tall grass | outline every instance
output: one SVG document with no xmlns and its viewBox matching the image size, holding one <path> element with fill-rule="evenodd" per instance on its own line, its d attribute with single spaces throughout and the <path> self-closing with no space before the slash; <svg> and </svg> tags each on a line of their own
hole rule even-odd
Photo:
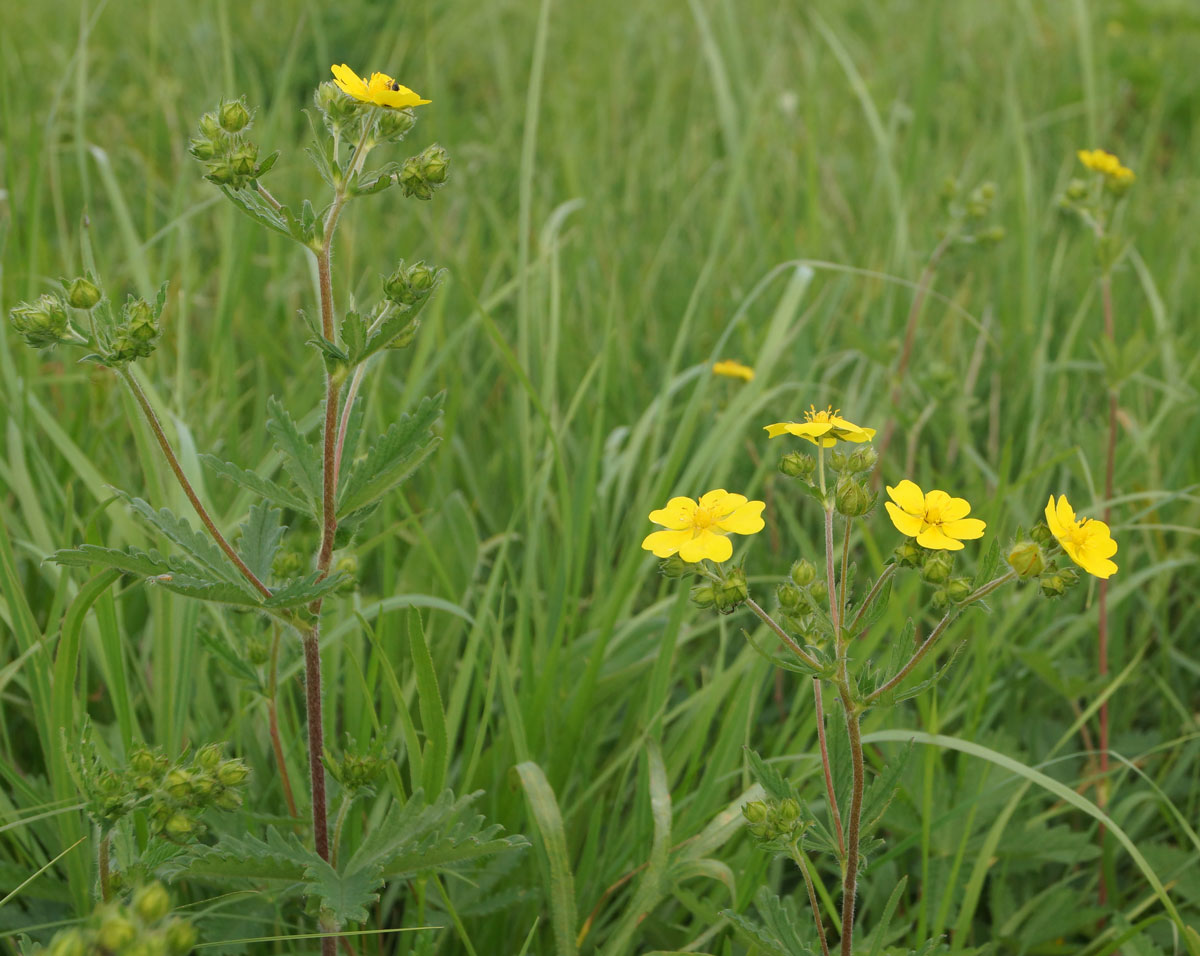
<svg viewBox="0 0 1200 956">
<path fill-rule="evenodd" d="M 264 144 L 285 149 L 271 187 L 286 196 L 312 190 L 301 109 L 332 61 L 388 69 L 433 99 L 419 122 L 455 156 L 454 185 L 430 205 L 371 203 L 344 230 L 334 254 L 362 286 L 338 291 L 343 309 L 408 249 L 451 268 L 409 365 L 375 378 L 364 397 L 376 428 L 431 390 L 448 391 L 444 447 L 415 482 L 383 505 L 378 534 L 361 545 L 362 583 L 325 639 L 328 738 L 384 734 L 405 752 L 400 712 L 416 710 L 405 609 L 422 607 L 452 743 L 449 786 L 484 790 L 481 812 L 536 844 L 512 869 L 425 898 L 422 918 L 446 929 L 394 937 L 397 951 L 741 951 L 719 910 L 746 910 L 763 881 L 794 895 L 798 888 L 740 834 L 735 811 L 752 785 L 743 749 L 753 746 L 821 800 L 808 681 L 777 681 L 740 635 L 750 620 L 694 613 L 636 546 L 664 497 L 726 485 L 766 495 L 771 526 L 747 566 L 764 583 L 819 547 L 819 526 L 795 511 L 759 428 L 814 402 L 841 405 L 860 423 L 899 420 L 883 477 L 929 479 L 968 496 L 1000 536 L 1030 522 L 1054 487 L 1094 514 L 1102 509 L 1106 398 L 1094 343 L 1100 319 L 1089 240 L 1055 209 L 1081 145 L 1114 149 L 1140 176 L 1118 229 L 1133 242 L 1112 280 L 1119 342 L 1140 331 L 1157 349 L 1122 391 L 1113 519 L 1121 569 L 1109 594 L 1112 680 L 1095 679 L 1093 591 L 1051 604 L 1021 590 L 959 625 L 964 645 L 951 676 L 930 696 L 864 728 L 876 768 L 913 735 L 921 742 L 861 890 L 864 926 L 879 916 L 894 878 L 909 875 L 897 946 L 939 933 L 1004 952 L 1173 952 L 1177 946 L 1145 870 L 1166 886 L 1186 923 L 1200 920 L 1194 821 L 1200 813 L 1196 539 L 1200 446 L 1194 424 L 1200 356 L 1197 103 L 1200 18 L 1186 2 L 958 4 L 693 2 L 262 5 L 49 1 L 0 11 L 0 299 L 5 309 L 81 268 L 80 230 L 88 230 L 107 284 L 144 294 L 171 278 L 166 341 L 142 377 L 192 479 L 227 528 L 249 503 L 199 466 L 202 450 L 254 466 L 277 458 L 264 428 L 267 395 L 314 408 L 322 380 L 296 311 L 315 309 L 314 275 L 297 251 L 216 202 L 184 150 L 186 130 L 223 95 L 248 94 Z M 154 544 L 113 497 L 110 485 L 183 510 L 181 495 L 113 378 L 25 351 L 6 328 L 0 356 L 0 779 L 0 888 L 2 932 L 60 926 L 90 909 L 93 852 L 57 734 L 89 714 L 107 751 L 224 739 L 256 769 L 245 827 L 287 814 L 265 729 L 265 702 L 205 645 L 243 643 L 258 624 L 125 581 L 107 590 L 43 560 L 67 543 Z M 938 198 L 945 177 L 996 181 L 1007 238 L 996 250 L 948 256 L 933 282 L 900 404 L 891 406 L 892 375 L 918 273 L 937 242 Z M 307 930 L 292 912 L 187 886 L 178 891 L 214 938 L 284 937 Z M 1097 864 L 1094 820 L 1062 788 L 1096 799 L 1095 711 L 1108 698 L 1113 750 L 1107 811 L 1147 866 L 1111 839 Z M 293 781 L 306 777 L 299 646 L 284 648 L 279 718 Z M 748 386 L 712 379 L 708 362 L 736 356 L 759 370 Z M 876 654 L 903 623 L 903 599 L 862 648 Z M 380 904 L 397 927 L 417 912 L 399 885 Z M 1111 914 L 1098 932 L 1098 866 L 1110 872 Z M 874 572 L 895 542 L 866 531 Z"/>
</svg>

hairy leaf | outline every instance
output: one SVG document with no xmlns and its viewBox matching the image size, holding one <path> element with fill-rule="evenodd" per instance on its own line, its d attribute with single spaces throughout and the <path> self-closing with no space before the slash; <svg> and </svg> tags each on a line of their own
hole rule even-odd
<svg viewBox="0 0 1200 956">
<path fill-rule="evenodd" d="M 268 409 L 271 416 L 267 423 L 267 429 L 274 439 L 277 448 L 285 455 L 284 467 L 310 503 L 308 508 L 316 513 L 321 497 L 322 482 L 320 459 L 316 449 L 301 433 L 297 425 L 283 406 L 272 396 L 268 401 Z"/>
<path fill-rule="evenodd" d="M 308 514 L 311 510 L 310 504 L 289 490 L 251 470 L 244 469 L 233 463 L 224 461 L 210 454 L 201 454 L 200 460 L 219 475 L 257 494 L 273 503 L 292 510 Z"/>
<path fill-rule="evenodd" d="M 120 493 L 128 502 L 134 511 L 181 548 L 207 572 L 217 579 L 227 581 L 244 590 L 249 594 L 255 594 L 249 588 L 241 574 L 220 549 L 206 534 L 196 531 L 187 520 L 164 508 L 156 511 L 144 500 Z"/>
<path fill-rule="evenodd" d="M 339 513 L 353 512 L 377 500 L 408 477 L 431 452 L 439 441 L 431 432 L 431 428 L 440 416 L 444 397 L 440 395 L 432 399 L 425 397 L 412 415 L 405 414 L 385 432 L 363 460 L 355 464 L 353 471 L 340 497 Z"/>
<path fill-rule="evenodd" d="M 250 507 L 247 519 L 240 526 L 239 554 L 256 577 L 265 582 L 269 579 L 274 558 L 286 529 L 281 522 L 281 511 L 263 502 L 257 502 Z"/>
<path fill-rule="evenodd" d="M 273 591 L 272 597 L 263 602 L 265 607 L 274 608 L 287 608 L 306 604 L 335 590 L 345 582 L 345 574 L 339 573 L 330 574 L 322 578 L 320 572 L 314 572 L 304 577 L 294 579 L 285 583 Z"/>
<path fill-rule="evenodd" d="M 267 228 L 284 236 L 293 236 L 284 218 L 253 189 L 232 190 L 227 186 L 221 186 L 221 191 L 247 216 Z"/>
<path fill-rule="evenodd" d="M 738 933 L 751 944 L 760 947 L 773 956 L 813 956 L 814 950 L 801 934 L 795 915 L 788 904 L 764 887 L 755 895 L 755 905 L 762 924 L 731 910 L 722 910 L 721 915 L 728 919 Z"/>
<path fill-rule="evenodd" d="M 365 922 L 370 918 L 366 906 L 377 901 L 379 897 L 376 891 L 383 883 L 382 870 L 377 864 L 361 868 L 349 868 L 341 874 L 325 861 L 317 859 L 306 868 L 307 891 L 319 899 L 321 907 L 329 912 L 337 923 L 354 922 Z"/>
</svg>

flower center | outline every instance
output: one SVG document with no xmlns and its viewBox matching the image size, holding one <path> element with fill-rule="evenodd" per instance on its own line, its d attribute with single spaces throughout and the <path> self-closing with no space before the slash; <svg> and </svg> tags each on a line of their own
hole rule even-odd
<svg viewBox="0 0 1200 956">
<path fill-rule="evenodd" d="M 1087 524 L 1090 519 L 1080 519 L 1074 526 L 1067 530 L 1065 536 L 1065 540 L 1076 546 L 1080 546 L 1085 545 L 1088 535 L 1085 529 Z"/>
<path fill-rule="evenodd" d="M 697 508 L 692 519 L 693 528 L 697 530 L 704 530 L 710 527 L 716 520 L 715 516 L 706 508 Z"/>
<path fill-rule="evenodd" d="M 810 405 L 810 410 L 805 412 L 805 420 L 809 422 L 820 423 L 828 422 L 833 417 L 839 414 L 840 409 L 835 410 L 831 406 L 827 406 L 826 410 L 817 411 L 814 406 Z"/>
<path fill-rule="evenodd" d="M 940 525 L 942 521 L 942 517 L 940 511 L 940 507 L 936 506 L 926 508 L 924 519 L 927 525 Z"/>
</svg>

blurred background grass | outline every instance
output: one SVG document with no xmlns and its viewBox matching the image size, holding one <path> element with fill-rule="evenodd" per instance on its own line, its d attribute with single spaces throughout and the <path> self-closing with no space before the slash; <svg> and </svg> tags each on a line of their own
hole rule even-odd
<svg viewBox="0 0 1200 956">
<path fill-rule="evenodd" d="M 423 602 L 457 750 L 450 782 L 460 792 L 483 788 L 482 812 L 512 831 L 537 834 L 510 768 L 526 759 L 542 766 L 562 811 L 584 948 L 722 949 L 729 937 L 716 911 L 746 908 L 763 878 L 792 893 L 792 877 L 736 835 L 712 854 L 730 864 L 729 881 L 680 877 L 646 917 L 629 911 L 632 882 L 605 892 L 647 859 L 652 838 L 645 742 L 661 742 L 674 809 L 673 844 L 695 837 L 749 785 L 743 746 L 777 757 L 792 776 L 811 778 L 814 725 L 807 683 L 777 679 L 740 636 L 750 620 L 691 613 L 637 545 L 665 497 L 723 485 L 767 498 L 772 533 L 757 540 L 747 566 L 763 592 L 794 558 L 818 548 L 816 515 L 777 477 L 760 425 L 830 401 L 860 423 L 901 425 L 882 472 L 965 494 L 1000 537 L 1035 519 L 1051 490 L 1100 513 L 1105 409 L 1092 243 L 1055 205 L 1085 145 L 1112 149 L 1140 176 L 1117 225 L 1131 244 L 1114 278 L 1118 340 L 1145 337 L 1151 357 L 1122 389 L 1114 519 L 1121 569 L 1112 591 L 1114 765 L 1108 805 L 1194 923 L 1200 901 L 1196 839 L 1200 646 L 1196 639 L 1198 190 L 1200 13 L 1192 2 L 760 2 L 468 3 L 44 3 L 0 10 L 0 303 L 6 309 L 81 268 L 80 224 L 86 213 L 102 277 L 114 298 L 171 281 L 166 337 L 145 373 L 206 498 L 232 528 L 250 503 L 196 464 L 202 450 L 254 467 L 275 458 L 263 426 L 269 393 L 301 415 L 320 401 L 320 373 L 297 309 L 315 310 L 314 271 L 301 250 L 258 230 L 203 183 L 185 145 L 197 117 L 224 96 L 248 95 L 263 151 L 284 150 L 269 186 L 285 200 L 322 195 L 303 151 L 311 92 L 333 62 L 388 71 L 432 100 L 402 151 L 439 140 L 452 154 L 452 184 L 427 205 L 389 194 L 352 208 L 335 250 L 338 306 L 371 299 L 397 259 L 423 257 L 450 269 L 412 353 L 392 357 L 368 387 L 368 420 L 379 429 L 426 392 L 448 390 L 445 445 L 361 541 L 362 580 L 327 651 L 330 739 L 391 728 L 396 711 L 378 661 L 385 654 L 411 696 L 402 605 Z M 184 511 L 185 504 L 112 376 L 26 350 L 4 329 L 0 509 L 21 587 L 0 603 L 0 817 L 0 886 L 14 886 L 65 848 L 54 819 L 16 822 L 54 809 L 29 686 L 47 668 L 63 608 L 83 580 L 42 560 L 70 542 L 153 543 L 111 500 L 110 484 Z M 994 942 L 1000 952 L 1076 952 L 1096 937 L 1095 825 L 1004 770 L 933 746 L 919 749 L 888 819 L 889 845 L 867 873 L 862 908 L 868 926 L 904 873 L 909 941 L 953 929 L 958 946 Z M 870 719 L 868 731 L 898 724 L 975 741 L 1094 795 L 1086 710 L 1096 699 L 1093 588 L 1050 605 L 1023 589 L 958 625 L 965 644 L 950 678 L 918 702 Z M 117 754 L 139 738 L 175 750 L 190 741 L 227 740 L 259 770 L 244 827 L 283 811 L 257 695 L 202 646 L 200 638 L 242 648 L 259 625 L 131 586 L 104 600 L 85 630 L 85 705 Z M 535 850 L 489 885 L 453 891 L 463 929 L 435 934 L 442 950 L 555 949 L 547 913 L 559 906 Z M 913 283 L 937 241 L 943 181 L 996 181 L 1006 240 L 995 249 L 951 256 L 937 273 L 899 408 L 888 401 Z M 88 899 L 83 846 L 0 908 L 7 929 L 69 920 Z M 1170 934 L 1141 875 L 1110 842 L 1111 934 L 1137 923 L 1139 952 L 1171 952 Z M 304 917 L 257 903 L 218 907 L 213 938 L 301 932 Z M 283 722 L 295 781 L 304 775 L 297 649 L 288 649 Z M 877 571 L 895 535 L 878 517 L 863 534 L 862 574 Z M 922 597 L 910 581 L 867 651 L 883 646 Z M 749 387 L 711 378 L 708 362 L 737 357 L 760 370 Z M 20 658 L 13 635 L 23 602 L 47 643 Z M 384 898 L 387 925 L 415 922 L 401 886 Z M 356 606 L 371 622 L 379 651 L 348 613 Z M 205 888 L 183 889 L 204 913 Z M 899 751 L 878 743 L 876 766 Z"/>
</svg>

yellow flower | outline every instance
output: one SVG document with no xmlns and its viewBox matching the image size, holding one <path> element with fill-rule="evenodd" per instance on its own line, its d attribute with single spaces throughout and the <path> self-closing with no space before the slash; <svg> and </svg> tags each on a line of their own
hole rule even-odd
<svg viewBox="0 0 1200 956">
<path fill-rule="evenodd" d="M 712 368 L 713 374 L 734 378 L 740 378 L 747 382 L 752 381 L 755 374 L 754 369 L 735 360 L 722 360 L 715 363 Z"/>
<path fill-rule="evenodd" d="M 926 494 L 912 481 L 904 479 L 895 486 L 886 489 L 893 502 L 884 502 L 893 523 L 901 533 L 916 539 L 917 544 L 927 549 L 942 550 L 961 550 L 964 546 L 961 539 L 976 539 L 982 537 L 986 526 L 983 520 L 966 517 L 972 508 L 965 499 L 952 497 L 944 491 L 933 490 Z"/>
<path fill-rule="evenodd" d="M 766 504 L 761 501 L 748 501 L 744 495 L 727 493 L 723 488 L 708 492 L 697 501 L 687 497 L 673 497 L 663 509 L 651 512 L 648 519 L 668 529 L 651 533 L 642 541 L 642 548 L 651 551 L 659 558 L 665 558 L 677 553 L 683 561 L 694 563 L 706 559 L 721 563 L 732 556 L 732 544 L 726 534 L 731 533 L 746 535 L 754 534 L 765 528 L 761 514 Z"/>
<path fill-rule="evenodd" d="M 840 417 L 839 410 L 834 410 L 830 405 L 826 410 L 818 411 L 810 404 L 810 410 L 805 413 L 805 421 L 801 423 L 791 422 L 774 423 L 765 427 L 771 439 L 785 433 L 804 438 L 815 444 L 831 448 L 839 440 L 861 443 L 870 441 L 876 433 L 875 429 L 863 427 L 852 423 Z"/>
<path fill-rule="evenodd" d="M 424 99 L 386 74 L 378 72 L 373 72 L 368 80 L 364 80 L 345 64 L 330 66 L 336 83 L 341 90 L 355 99 L 383 107 L 399 109 L 427 104 L 430 100 Z"/>
<path fill-rule="evenodd" d="M 1084 166 L 1093 171 L 1102 173 L 1110 183 L 1127 186 L 1133 182 L 1136 177 L 1132 170 L 1123 166 L 1116 156 L 1101 149 L 1077 151 L 1077 156 Z"/>
<path fill-rule="evenodd" d="M 1118 549 L 1117 543 L 1112 539 L 1110 528 L 1102 521 L 1085 518 L 1077 519 L 1074 511 L 1065 496 L 1060 496 L 1057 505 L 1052 494 L 1045 510 L 1046 521 L 1051 531 L 1070 558 L 1087 572 L 1099 578 L 1107 579 L 1119 569 L 1111 559 Z"/>
</svg>

